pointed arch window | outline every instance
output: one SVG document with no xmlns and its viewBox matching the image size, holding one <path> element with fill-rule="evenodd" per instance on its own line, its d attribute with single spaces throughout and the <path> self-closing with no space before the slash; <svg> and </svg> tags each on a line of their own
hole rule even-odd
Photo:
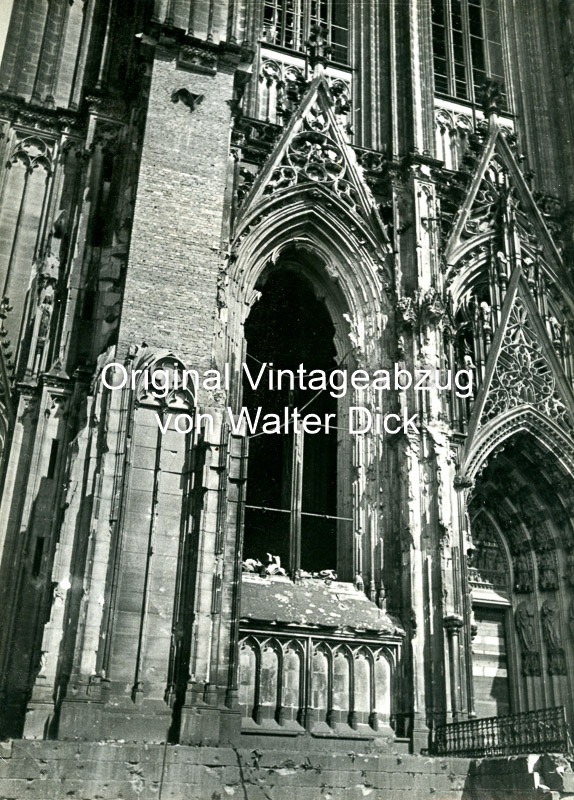
<svg viewBox="0 0 574 800">
<path fill-rule="evenodd" d="M 308 436 L 300 426 L 282 425 L 282 433 L 261 434 L 250 437 L 245 524 L 244 558 L 264 561 L 268 554 L 276 558 L 275 563 L 293 577 L 301 572 L 315 574 L 328 570 L 337 571 L 339 578 L 350 579 L 348 559 L 342 559 L 352 532 L 349 484 L 349 454 L 345 449 L 339 421 L 344 414 L 343 399 L 337 400 L 330 392 L 288 387 L 288 383 L 272 390 L 262 384 L 255 391 L 243 376 L 243 403 L 252 413 L 287 415 L 292 421 L 294 413 L 317 414 L 321 420 L 330 415 L 329 429 Z M 270 275 L 262 287 L 262 297 L 251 311 L 245 326 L 247 364 L 256 371 L 265 363 L 270 369 L 296 372 L 299 365 L 328 374 L 337 367 L 334 339 L 335 329 L 325 304 L 315 296 L 311 283 L 298 272 L 285 266 Z"/>
<path fill-rule="evenodd" d="M 264 0 L 264 36 L 267 42 L 293 50 L 304 51 L 305 43 L 308 39 L 314 26 L 319 25 L 326 30 L 331 48 L 331 60 L 341 63 L 348 63 L 348 4 L 346 0 Z"/>
<path fill-rule="evenodd" d="M 432 27 L 435 91 L 439 94 L 452 96 L 464 101 L 478 102 L 480 89 L 487 79 L 495 80 L 504 91 L 505 75 L 502 39 L 502 30 L 499 0 L 432 0 Z"/>
</svg>

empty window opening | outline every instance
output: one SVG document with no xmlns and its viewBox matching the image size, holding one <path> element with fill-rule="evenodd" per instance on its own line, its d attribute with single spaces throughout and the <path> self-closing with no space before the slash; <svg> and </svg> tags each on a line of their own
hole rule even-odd
<svg viewBox="0 0 574 800">
<path fill-rule="evenodd" d="M 38 577 L 41 571 L 42 561 L 44 549 L 44 538 L 37 538 L 36 540 L 34 553 L 32 567 L 32 577 Z"/>
<path fill-rule="evenodd" d="M 280 557 L 282 567 L 292 574 L 299 569 L 310 572 L 336 569 L 337 531 L 342 522 L 337 516 L 337 421 L 334 415 L 332 431 L 314 434 L 288 433 L 256 435 L 250 438 L 245 530 L 244 557 L 264 560 L 268 554 Z M 252 370 L 260 362 L 274 365 L 273 369 L 296 369 L 302 363 L 307 370 L 318 369 L 328 372 L 336 367 L 333 324 L 324 303 L 316 298 L 309 282 L 294 271 L 286 269 L 271 275 L 261 290 L 262 296 L 251 312 L 245 326 L 247 345 L 247 361 Z M 320 415 L 337 414 L 337 400 L 327 392 L 284 388 L 275 391 L 261 384 L 255 392 L 244 378 L 242 403 L 250 410 L 262 407 L 262 413 L 283 414 L 285 406 Z"/>
<path fill-rule="evenodd" d="M 59 442 L 56 438 L 52 440 L 48 466 L 47 477 L 49 479 L 53 479 L 55 474 L 58 454 L 59 446 Z"/>
</svg>

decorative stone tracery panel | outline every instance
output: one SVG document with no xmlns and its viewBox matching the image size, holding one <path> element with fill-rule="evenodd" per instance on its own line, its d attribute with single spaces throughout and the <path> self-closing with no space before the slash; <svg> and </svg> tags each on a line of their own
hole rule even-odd
<svg viewBox="0 0 574 800">
<path fill-rule="evenodd" d="M 280 166 L 275 169 L 265 189 L 265 194 L 271 194 L 298 184 L 307 183 L 323 184 L 332 190 L 359 215 L 363 212 L 354 187 L 346 178 L 347 166 L 347 157 L 329 134 L 329 122 L 318 106 L 312 106 L 305 120 L 305 129 L 293 138 Z"/>
<path fill-rule="evenodd" d="M 569 426 L 568 413 L 556 390 L 556 382 L 550 365 L 542 350 L 540 342 L 530 321 L 523 301 L 518 296 L 511 311 L 483 414 L 483 420 L 490 419 L 522 404 L 529 404 L 547 414 L 550 418 Z"/>
<path fill-rule="evenodd" d="M 306 66 L 305 59 L 278 51 L 263 48 L 260 59 L 257 106 L 259 119 L 278 124 L 286 124 L 296 109 L 310 83 L 310 76 Z M 328 65 L 325 71 L 325 76 L 332 94 L 336 102 L 336 112 L 342 128 L 347 131 L 351 108 L 352 72 Z"/>
<path fill-rule="evenodd" d="M 509 581 L 508 566 L 505 554 L 498 536 L 485 520 L 483 516 L 479 516 L 472 525 L 472 537 L 474 548 L 468 555 L 468 561 L 469 581 L 471 586 L 480 587 L 487 587 L 497 589 L 507 589 Z"/>
<path fill-rule="evenodd" d="M 330 727 L 335 732 L 351 728 L 367 734 L 378 730 L 381 725 L 389 725 L 391 712 L 391 693 L 392 655 L 385 647 L 377 644 L 338 643 L 314 638 L 307 641 L 273 636 L 268 638 L 262 634 L 250 634 L 241 638 L 239 646 L 239 702 L 243 718 L 250 730 L 254 724 L 264 727 L 296 724 L 327 733 Z"/>
</svg>

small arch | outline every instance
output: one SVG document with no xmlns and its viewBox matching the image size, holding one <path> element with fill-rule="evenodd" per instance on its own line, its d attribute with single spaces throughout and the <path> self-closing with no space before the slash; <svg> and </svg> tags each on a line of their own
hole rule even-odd
<svg viewBox="0 0 574 800">
<path fill-rule="evenodd" d="M 328 722 L 332 725 L 336 722 L 347 722 L 348 716 L 352 706 L 352 652 L 345 644 L 336 648 L 333 653 L 333 665 L 332 692 L 330 705 Z"/>
<path fill-rule="evenodd" d="M 243 716 L 247 718 L 253 718 L 259 705 L 258 699 L 259 667 L 261 656 L 259 643 L 251 637 L 243 638 L 239 643 L 239 705 L 243 712 Z"/>
<path fill-rule="evenodd" d="M 367 314 L 383 328 L 383 314 L 390 314 L 390 304 L 383 287 L 393 281 L 386 261 L 389 253 L 388 245 L 381 245 L 369 231 L 356 220 L 348 220 L 347 213 L 332 207 L 309 203 L 299 198 L 289 198 L 281 194 L 282 202 L 263 216 L 260 211 L 245 221 L 238 235 L 229 274 L 230 287 L 242 304 L 252 293 L 265 267 L 277 260 L 286 247 L 305 247 L 322 266 L 325 293 L 327 303 L 333 302 L 339 306 L 344 305 L 359 327 Z M 359 331 L 362 335 L 359 344 L 364 347 L 364 331 Z M 242 322 L 249 311 L 244 308 L 242 312 Z"/>
<path fill-rule="evenodd" d="M 283 651 L 279 643 L 274 639 L 268 639 L 261 643 L 260 693 L 259 699 L 262 717 L 274 719 L 280 704 L 282 674 L 283 664 Z"/>
<path fill-rule="evenodd" d="M 471 533 L 473 548 L 467 552 L 467 568 L 471 587 L 507 592 L 511 591 L 510 555 L 496 525 L 485 510 L 481 509 L 471 519 Z"/>
<path fill-rule="evenodd" d="M 317 721 L 325 721 L 327 716 L 330 701 L 331 685 L 331 674 L 332 654 L 330 648 L 324 643 L 320 643 L 313 651 L 310 681 L 311 685 L 310 692 L 310 705 L 314 712 L 315 717 Z"/>
<path fill-rule="evenodd" d="M 304 685 L 305 654 L 301 643 L 296 640 L 289 640 L 283 644 L 283 671 L 281 705 L 283 716 L 293 720 L 299 721 L 302 715 L 304 704 L 303 691 Z"/>
<path fill-rule="evenodd" d="M 353 717 L 352 721 L 355 728 L 359 724 L 371 724 L 371 716 L 374 709 L 374 695 L 373 664 L 372 653 L 366 648 L 362 647 L 355 650 L 354 655 L 353 686 Z"/>
<path fill-rule="evenodd" d="M 391 654 L 385 649 L 381 647 L 374 655 L 374 701 L 373 726 L 376 730 L 381 722 L 385 725 L 390 725 L 392 709 L 392 691 L 393 663 Z"/>
<path fill-rule="evenodd" d="M 467 444 L 466 449 L 461 465 L 461 474 L 469 481 L 474 480 L 486 464 L 491 454 L 516 434 L 523 431 L 530 433 L 547 453 L 554 455 L 564 470 L 570 477 L 574 477 L 574 448 L 567 432 L 537 409 L 527 406 L 520 406 L 511 409 L 488 421 Z"/>
</svg>

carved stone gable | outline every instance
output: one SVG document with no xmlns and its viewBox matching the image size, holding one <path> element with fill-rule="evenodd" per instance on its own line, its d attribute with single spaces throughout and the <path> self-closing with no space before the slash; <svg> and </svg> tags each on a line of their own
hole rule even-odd
<svg viewBox="0 0 574 800">
<path fill-rule="evenodd" d="M 465 191 L 464 199 L 457 212 L 445 250 L 445 262 L 454 266 L 468 249 L 469 240 L 502 232 L 512 217 L 514 228 L 523 244 L 535 244 L 539 247 L 552 271 L 562 274 L 564 267 L 560 253 L 524 176 L 511 146 L 512 137 L 508 136 L 496 125 L 488 135 L 466 191 L 463 185 L 468 179 L 461 172 L 459 182 L 453 186 L 454 192 Z"/>
<path fill-rule="evenodd" d="M 365 222 L 370 222 L 378 234 L 386 241 L 387 237 L 375 203 L 356 160 L 355 153 L 346 140 L 346 134 L 338 120 L 338 107 L 341 99 L 328 87 L 325 77 L 315 79 L 270 156 L 257 176 L 242 202 L 239 219 L 244 218 L 267 199 L 298 188 L 315 204 L 319 202 L 338 202 Z"/>
<path fill-rule="evenodd" d="M 551 366 L 530 320 L 523 299 L 517 297 L 511 311 L 501 345 L 481 419 L 481 424 L 498 415 L 523 404 L 530 404 L 564 425 L 570 426 L 567 409 L 557 393 L 556 382 Z"/>
<path fill-rule="evenodd" d="M 530 408 L 570 432 L 572 428 L 572 412 L 574 401 L 571 390 L 558 355 L 519 265 L 512 275 L 501 312 L 499 324 L 494 334 L 488 354 L 484 376 L 472 412 L 469 428 L 470 438 L 496 418 L 517 408 Z"/>
<path fill-rule="evenodd" d="M 291 141 L 280 165 L 273 172 L 264 190 L 264 194 L 272 194 L 278 190 L 299 184 L 314 182 L 327 186 L 349 205 L 357 213 L 362 214 L 361 204 L 353 185 L 346 178 L 348 171 L 348 162 L 346 156 L 338 145 L 328 134 L 328 123 L 318 107 L 313 106 L 305 121 L 305 130 L 300 133 Z"/>
</svg>

